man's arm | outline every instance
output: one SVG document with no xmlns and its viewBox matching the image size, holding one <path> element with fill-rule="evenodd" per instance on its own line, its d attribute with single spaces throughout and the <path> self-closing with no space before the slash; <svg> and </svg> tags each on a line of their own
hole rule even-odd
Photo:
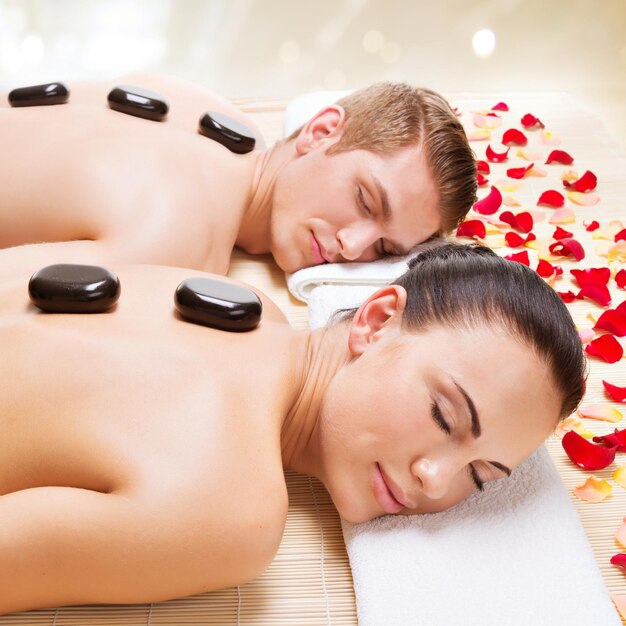
<svg viewBox="0 0 626 626">
<path fill-rule="evenodd" d="M 182 510 L 179 504 L 164 501 L 155 505 L 117 493 L 104 493 L 81 488 L 52 486 L 25 489 L 0 496 L 0 615 L 32 609 L 84 604 L 145 603 L 186 596 L 237 584 L 242 581 L 229 574 L 229 550 L 236 554 L 237 550 L 233 541 L 224 540 L 192 508 Z"/>
</svg>

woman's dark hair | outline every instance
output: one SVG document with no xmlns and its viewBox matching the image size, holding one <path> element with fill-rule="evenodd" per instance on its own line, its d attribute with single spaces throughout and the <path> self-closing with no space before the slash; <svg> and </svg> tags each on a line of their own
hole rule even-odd
<svg viewBox="0 0 626 626">
<path fill-rule="evenodd" d="M 563 397 L 559 419 L 564 419 L 576 409 L 584 393 L 586 370 L 586 363 L 581 342 L 570 314 L 558 294 L 534 271 L 520 263 L 503 259 L 487 247 L 449 243 L 432 248 L 410 259 L 408 271 L 392 283 L 404 287 L 407 293 L 407 302 L 401 325 L 409 331 L 421 331 L 437 324 L 452 326 L 476 326 L 483 323 L 499 323 L 512 334 L 524 340 L 548 366 L 555 382 Z M 357 308 L 337 312 L 338 320 L 351 320 Z"/>
</svg>

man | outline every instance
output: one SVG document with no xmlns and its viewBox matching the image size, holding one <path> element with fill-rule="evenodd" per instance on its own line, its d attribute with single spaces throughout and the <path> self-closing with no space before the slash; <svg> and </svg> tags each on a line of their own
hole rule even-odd
<svg viewBox="0 0 626 626">
<path fill-rule="evenodd" d="M 1 98 L 0 121 L 2 160 L 0 180 L 0 273 L 18 268 L 34 270 L 51 263 L 153 263 L 192 268 L 226 274 L 234 245 L 251 254 L 272 253 L 278 265 L 287 272 L 326 262 L 369 261 L 390 254 L 401 254 L 437 233 L 449 232 L 460 222 L 475 199 L 475 161 L 462 127 L 445 101 L 432 91 L 387 82 L 356 92 L 319 112 L 291 137 L 266 150 L 255 124 L 229 103 L 188 82 L 165 76 L 131 75 L 110 82 L 70 84 L 70 101 L 63 105 L 10 108 L 6 97 Z M 143 119 L 111 110 L 106 96 L 115 85 L 129 83 L 161 93 L 170 103 L 170 111 L 164 123 Z M 208 110 L 223 112 L 250 127 L 259 139 L 256 150 L 241 156 L 197 132 L 198 119 Z"/>
</svg>

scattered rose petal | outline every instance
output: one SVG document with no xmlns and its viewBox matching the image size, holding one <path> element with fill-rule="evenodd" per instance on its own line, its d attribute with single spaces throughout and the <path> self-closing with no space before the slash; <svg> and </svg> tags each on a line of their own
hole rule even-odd
<svg viewBox="0 0 626 626">
<path fill-rule="evenodd" d="M 606 435 L 593 437 L 594 442 L 603 444 L 611 448 L 615 447 L 617 452 L 626 452 L 626 429 L 619 430 L 614 428 L 614 432 Z"/>
<path fill-rule="evenodd" d="M 626 263 L 626 241 L 619 241 L 610 247 L 607 253 L 607 258 L 609 262 L 616 261 L 622 263 Z"/>
<path fill-rule="evenodd" d="M 487 129 L 478 129 L 466 131 L 468 141 L 480 141 L 489 140 L 491 137 L 491 131 Z"/>
<path fill-rule="evenodd" d="M 483 160 L 477 160 L 477 171 L 485 174 L 489 174 L 490 172 L 490 168 L 489 163 Z"/>
<path fill-rule="evenodd" d="M 538 161 L 543 159 L 543 153 L 538 151 L 533 151 L 526 149 L 519 149 L 516 153 L 516 155 L 525 160 L 530 161 Z"/>
<path fill-rule="evenodd" d="M 616 540 L 623 546 L 626 547 L 626 518 L 624 518 L 620 528 L 616 531 L 615 536 Z M 626 464 L 614 471 L 614 476 L 619 470 L 626 469 Z"/>
<path fill-rule="evenodd" d="M 496 181 L 495 185 L 501 192 L 505 192 L 509 193 L 518 191 L 522 186 L 520 183 L 516 183 L 506 179 Z"/>
<path fill-rule="evenodd" d="M 572 238 L 567 238 L 562 240 L 561 240 L 554 243 L 549 246 L 549 251 L 556 256 L 573 256 L 578 261 L 582 260 L 585 256 L 584 250 L 579 242 Z"/>
<path fill-rule="evenodd" d="M 517 199 L 512 196 L 504 196 L 503 199 L 503 205 L 508 206 L 521 206 L 521 204 Z"/>
<path fill-rule="evenodd" d="M 486 229 L 485 225 L 482 221 L 478 219 L 472 220 L 467 220 L 462 223 L 458 228 L 456 234 L 459 237 L 478 237 L 482 239 L 486 236 Z"/>
<path fill-rule="evenodd" d="M 579 175 L 577 171 L 573 169 L 567 169 L 569 170 L 564 170 L 561 174 L 561 180 L 564 181 L 572 182 L 578 179 Z"/>
<path fill-rule="evenodd" d="M 623 229 L 615 235 L 614 240 L 616 242 L 623 240 L 626 241 L 626 229 Z"/>
<path fill-rule="evenodd" d="M 513 228 L 522 232 L 527 233 L 531 231 L 534 224 L 532 215 L 528 212 L 521 212 L 515 215 L 510 211 L 503 211 L 500 216 L 501 221 L 507 223 Z"/>
<path fill-rule="evenodd" d="M 593 471 L 603 469 L 612 463 L 614 459 L 617 446 L 609 448 L 591 443 L 574 431 L 569 431 L 564 436 L 562 440 L 562 445 L 565 451 L 572 462 L 583 469 L 589 470 Z"/>
<path fill-rule="evenodd" d="M 586 429 L 582 421 L 578 418 L 570 416 L 558 424 L 554 432 L 558 436 L 562 438 L 566 432 L 573 430 L 586 439 L 590 439 L 595 435 L 587 429 Z"/>
<path fill-rule="evenodd" d="M 626 489 L 626 465 L 622 465 L 614 471 L 612 476 L 614 481 L 622 487 Z"/>
<path fill-rule="evenodd" d="M 503 153 L 497 153 L 492 149 L 490 145 L 488 145 L 486 151 L 486 157 L 488 161 L 493 162 L 502 162 L 506 160 L 508 156 L 509 148 Z"/>
<path fill-rule="evenodd" d="M 573 210 L 568 207 L 563 207 L 565 208 L 558 209 L 553 213 L 548 223 L 555 224 L 564 224 L 571 223 L 575 222 L 575 215 Z"/>
<path fill-rule="evenodd" d="M 578 331 L 578 334 L 582 344 L 585 344 L 592 340 L 595 336 L 595 333 L 593 329 L 586 328 Z"/>
<path fill-rule="evenodd" d="M 509 108 L 506 103 L 502 102 L 498 102 L 494 107 L 493 105 L 492 110 L 497 111 L 503 111 L 508 112 Z"/>
<path fill-rule="evenodd" d="M 527 137 L 520 131 L 516 129 L 510 129 L 505 131 L 502 138 L 502 143 L 509 146 L 512 145 L 524 146 L 527 145 L 528 141 Z"/>
<path fill-rule="evenodd" d="M 597 177 L 591 171 L 587 170 L 582 177 L 575 181 L 571 182 L 567 180 L 562 180 L 565 187 L 571 188 L 578 192 L 584 193 L 593 190 L 597 185 Z"/>
<path fill-rule="evenodd" d="M 621 337 L 626 336 L 626 316 L 615 310 L 608 310 L 603 312 L 594 327 L 599 330 L 604 330 L 611 333 L 616 336 Z"/>
<path fill-rule="evenodd" d="M 580 206 L 592 206 L 598 203 L 600 199 L 598 195 L 594 193 L 584 193 L 573 191 L 567 192 L 567 194 L 569 200 Z"/>
<path fill-rule="evenodd" d="M 573 493 L 580 499 L 594 503 L 600 502 L 607 498 L 611 494 L 612 488 L 610 484 L 606 480 L 598 479 L 592 475 L 581 485 L 574 488 Z"/>
<path fill-rule="evenodd" d="M 511 168 L 507 169 L 507 176 L 514 179 L 520 179 L 524 178 L 529 171 L 533 168 L 534 164 L 532 162 L 529 166 L 525 167 L 515 168 Z"/>
<path fill-rule="evenodd" d="M 530 267 L 530 262 L 528 253 L 525 249 L 523 252 L 515 253 L 505 256 L 505 259 L 512 261 L 518 262 Z"/>
<path fill-rule="evenodd" d="M 489 215 L 497 212 L 502 203 L 502 196 L 499 190 L 494 186 L 492 186 L 489 195 L 475 203 L 473 207 L 474 211 L 481 214 L 487 214 Z"/>
<path fill-rule="evenodd" d="M 609 383 L 603 379 L 602 381 L 603 385 L 607 394 L 616 402 L 626 403 L 626 387 L 622 387 Z"/>
<path fill-rule="evenodd" d="M 545 145 L 555 146 L 560 144 L 561 140 L 559 136 L 554 133 L 544 130 L 541 134 L 540 138 L 540 142 Z"/>
<path fill-rule="evenodd" d="M 626 289 L 626 269 L 620 269 L 615 276 L 615 280 L 619 288 Z"/>
<path fill-rule="evenodd" d="M 601 267 L 599 268 L 588 268 L 583 270 L 575 269 L 570 270 L 570 272 L 580 287 L 589 286 L 598 286 L 607 285 L 610 278 L 610 269 L 605 267 Z"/>
<path fill-rule="evenodd" d="M 626 554 L 621 554 L 621 553 L 613 556 L 610 561 L 611 563 L 612 564 L 624 567 L 626 567 Z"/>
<path fill-rule="evenodd" d="M 557 208 L 563 207 L 565 200 L 563 195 L 557 191 L 553 190 L 548 190 L 542 193 L 537 202 L 537 205 L 544 205 L 552 207 Z"/>
<path fill-rule="evenodd" d="M 565 303 L 571 303 L 575 301 L 576 300 L 576 296 L 572 291 L 568 291 L 566 292 L 557 292 L 558 294 Z"/>
<path fill-rule="evenodd" d="M 594 220 L 589 223 L 583 222 L 583 224 L 588 232 L 592 232 L 598 229 L 600 225 L 598 221 Z"/>
<path fill-rule="evenodd" d="M 492 130 L 500 126 L 502 122 L 501 118 L 495 114 L 491 114 L 483 115 L 485 114 L 475 113 L 473 119 L 473 124 L 477 127 L 483 129 L 488 129 Z"/>
<path fill-rule="evenodd" d="M 511 231 L 505 234 L 505 241 L 507 246 L 510 247 L 515 248 L 523 246 L 526 240 L 517 233 Z"/>
<path fill-rule="evenodd" d="M 573 235 L 573 233 L 565 230 L 561 227 L 557 226 L 552 236 L 553 239 L 558 240 L 564 239 L 567 238 L 571 238 Z"/>
<path fill-rule="evenodd" d="M 556 274 L 556 268 L 552 264 L 545 260 L 541 259 L 538 263 L 537 269 L 537 273 L 544 278 L 548 278 L 555 274 Z"/>
<path fill-rule="evenodd" d="M 626 315 L 626 301 L 624 301 L 615 307 L 615 310 L 622 314 Z"/>
<path fill-rule="evenodd" d="M 530 177 L 546 177 L 547 175 L 547 171 L 540 167 L 535 164 L 533 168 L 528 171 L 527 176 Z"/>
<path fill-rule="evenodd" d="M 620 360 L 623 355 L 623 348 L 621 345 L 613 335 L 607 334 L 601 336 L 587 344 L 585 350 L 587 354 L 601 358 L 608 363 L 614 363 Z"/>
<path fill-rule="evenodd" d="M 486 185 L 489 181 L 488 180 L 483 174 L 479 173 L 477 173 L 477 182 L 478 186 L 482 186 Z"/>
<path fill-rule="evenodd" d="M 610 596 L 622 619 L 622 620 L 626 620 L 626 594 L 611 594 Z"/>
<path fill-rule="evenodd" d="M 592 404 L 579 408 L 578 413 L 581 417 L 614 423 L 620 421 L 623 417 L 622 413 L 616 409 L 605 404 Z"/>
<path fill-rule="evenodd" d="M 548 164 L 555 162 L 565 165 L 571 165 L 574 160 L 567 152 L 560 150 L 553 150 L 548 156 L 545 163 Z"/>
<path fill-rule="evenodd" d="M 609 305 L 611 301 L 610 292 L 606 286 L 598 285 L 587 285 L 582 287 L 577 295 L 578 299 L 586 298 L 594 301 L 601 306 L 605 307 Z"/>
<path fill-rule="evenodd" d="M 531 114 L 525 114 L 521 119 L 521 123 L 524 128 L 529 129 L 534 127 L 545 128 L 544 124 L 540 120 L 540 119 L 536 117 Z"/>
</svg>

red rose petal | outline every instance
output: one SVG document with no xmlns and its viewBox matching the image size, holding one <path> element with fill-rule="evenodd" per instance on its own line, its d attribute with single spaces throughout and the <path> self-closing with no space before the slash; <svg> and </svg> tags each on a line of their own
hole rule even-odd
<svg viewBox="0 0 626 626">
<path fill-rule="evenodd" d="M 564 196 L 557 191 L 553 190 L 549 190 L 542 193 L 537 203 L 539 205 L 545 205 L 557 208 L 564 206 L 565 199 Z"/>
<path fill-rule="evenodd" d="M 571 238 L 573 235 L 573 233 L 569 232 L 558 226 L 557 226 L 552 236 L 554 240 L 559 240 L 567 238 Z"/>
<path fill-rule="evenodd" d="M 579 242 L 572 238 L 571 238 L 558 241 L 550 245 L 548 250 L 553 254 L 559 256 L 565 256 L 572 255 L 578 261 L 582 260 L 585 256 L 584 250 Z"/>
<path fill-rule="evenodd" d="M 508 112 L 509 108 L 506 103 L 502 102 L 500 102 L 493 106 L 491 110 L 496 111 L 503 111 Z"/>
<path fill-rule="evenodd" d="M 491 149 L 491 145 L 488 145 L 486 151 L 486 156 L 488 161 L 493 162 L 501 162 L 505 161 L 508 157 L 508 153 L 511 148 L 507 148 L 506 152 L 502 153 L 497 153 Z"/>
<path fill-rule="evenodd" d="M 477 182 L 478 186 L 483 186 L 487 184 L 488 184 L 489 180 L 482 174 L 481 173 L 477 173 Z"/>
<path fill-rule="evenodd" d="M 528 252 L 529 251 L 525 250 L 524 251 L 505 256 L 505 259 L 512 261 L 518 262 L 530 267 L 530 262 Z"/>
<path fill-rule="evenodd" d="M 477 171 L 482 173 L 489 174 L 490 172 L 490 168 L 489 164 L 485 161 L 481 160 L 477 160 Z"/>
<path fill-rule="evenodd" d="M 548 164 L 556 162 L 566 165 L 573 164 L 574 160 L 567 152 L 560 150 L 553 150 L 548 156 L 545 163 Z"/>
<path fill-rule="evenodd" d="M 617 447 L 617 452 L 626 452 L 626 429 L 620 430 L 615 429 L 613 433 L 602 436 L 597 436 L 593 437 L 593 441 L 597 443 L 601 443 L 610 447 Z"/>
<path fill-rule="evenodd" d="M 475 203 L 473 209 L 480 214 L 489 215 L 498 211 L 502 203 L 502 196 L 499 190 L 494 186 L 492 186 L 489 195 Z"/>
<path fill-rule="evenodd" d="M 573 276 L 580 287 L 592 285 L 599 286 L 607 285 L 610 278 L 610 269 L 605 267 L 601 267 L 599 268 L 589 268 L 582 270 L 574 269 L 569 271 Z"/>
<path fill-rule="evenodd" d="M 543 260 L 539 260 L 537 268 L 537 273 L 544 278 L 548 278 L 554 274 L 555 274 L 555 267 L 547 261 L 542 259 Z"/>
<path fill-rule="evenodd" d="M 575 299 L 576 301 L 576 296 L 572 291 L 569 291 L 565 292 L 557 292 L 558 294 L 565 303 L 569 303 L 574 302 Z"/>
<path fill-rule="evenodd" d="M 571 188 L 579 192 L 587 192 L 593 190 L 597 185 L 597 177 L 590 171 L 586 171 L 584 175 L 576 181 L 572 182 L 568 182 L 567 180 L 562 180 L 565 187 Z"/>
<path fill-rule="evenodd" d="M 602 313 L 594 326 L 594 329 L 604 330 L 611 333 L 616 336 L 621 337 L 626 336 L 626 316 L 615 310 L 607 310 Z"/>
<path fill-rule="evenodd" d="M 456 235 L 460 237 L 462 236 L 467 237 L 478 237 L 482 239 L 486 236 L 486 226 L 481 220 L 477 219 L 471 220 L 466 220 L 458 227 Z"/>
<path fill-rule="evenodd" d="M 594 220 L 587 224 L 584 222 L 582 223 L 586 226 L 585 227 L 588 232 L 592 232 L 598 229 L 600 225 L 598 221 Z"/>
<path fill-rule="evenodd" d="M 626 242 L 626 228 L 624 229 L 623 229 L 616 234 L 614 238 L 614 241 L 617 242 L 620 240 L 625 240 Z"/>
<path fill-rule="evenodd" d="M 601 380 L 607 393 L 614 401 L 623 403 L 626 402 L 626 387 L 621 387 L 607 382 L 603 380 Z M 626 433 L 626 429 L 620 432 Z"/>
<path fill-rule="evenodd" d="M 510 129 L 505 131 L 502 138 L 502 144 L 510 146 L 511 145 L 517 145 L 522 146 L 527 145 L 528 141 L 527 137 L 520 131 L 516 129 Z"/>
<path fill-rule="evenodd" d="M 512 231 L 505 234 L 505 241 L 507 246 L 514 248 L 520 247 L 524 245 L 525 241 L 520 235 Z"/>
<path fill-rule="evenodd" d="M 623 355 L 623 349 L 621 345 L 613 335 L 607 334 L 599 337 L 593 340 L 586 346 L 585 350 L 589 355 L 601 358 L 608 363 L 614 363 L 620 360 Z"/>
<path fill-rule="evenodd" d="M 536 126 L 543 128 L 545 127 L 543 123 L 536 117 L 531 114 L 525 114 L 521 119 L 521 125 L 528 129 Z"/>
<path fill-rule="evenodd" d="M 621 313 L 622 314 L 626 315 L 626 301 L 624 301 L 615 307 L 615 310 Z"/>
<path fill-rule="evenodd" d="M 510 225 L 515 229 L 525 233 L 531 232 L 534 224 L 532 215 L 528 211 L 521 212 L 515 215 L 510 211 L 504 211 L 500 216 L 500 220 Z"/>
<path fill-rule="evenodd" d="M 507 169 L 507 176 L 514 179 L 520 179 L 524 178 L 526 174 L 534 165 L 532 162 L 529 166 L 525 167 L 517 168 L 513 168 Z"/>
<path fill-rule="evenodd" d="M 626 289 L 626 269 L 620 269 L 615 276 L 615 280 L 619 288 Z"/>
<path fill-rule="evenodd" d="M 606 286 L 598 285 L 585 285 L 580 290 L 577 296 L 580 299 L 587 298 L 592 300 L 604 307 L 608 306 L 610 304 L 611 300 L 610 292 Z"/>
<path fill-rule="evenodd" d="M 626 567 L 626 554 L 622 553 L 619 553 L 615 555 L 610 559 L 611 564 L 617 565 L 622 567 Z"/>
<path fill-rule="evenodd" d="M 562 446 L 568 456 L 572 462 L 583 469 L 590 470 L 598 470 L 603 469 L 614 461 L 617 446 L 608 448 L 603 446 L 595 445 L 571 429 L 564 436 L 562 440 Z"/>
</svg>

